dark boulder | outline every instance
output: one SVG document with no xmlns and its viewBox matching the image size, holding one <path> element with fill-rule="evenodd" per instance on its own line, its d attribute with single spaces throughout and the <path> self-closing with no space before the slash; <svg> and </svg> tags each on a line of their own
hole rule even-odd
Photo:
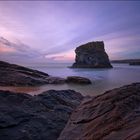
<svg viewBox="0 0 140 140">
<path fill-rule="evenodd" d="M 111 66 L 107 53 L 105 51 L 104 46 L 104 42 L 102 41 L 99 41 L 95 42 L 90 42 L 86 44 L 80 46 L 76 48 L 75 52 L 76 54 L 75 62 L 72 66 L 72 68 L 112 68 L 112 64 Z"/>
<path fill-rule="evenodd" d="M 108 91 L 101 95 L 94 97 L 88 101 L 83 103 L 74 111 L 70 117 L 69 121 L 59 137 L 59 140 L 139 140 L 140 138 L 140 83 L 136 83 L 129 85 L 118 88 Z"/>
<path fill-rule="evenodd" d="M 83 84 L 91 84 L 91 82 L 88 78 L 77 76 L 69 76 L 68 78 L 67 76 L 66 82 L 69 83 Z"/>
<path fill-rule="evenodd" d="M 0 91 L 0 140 L 56 140 L 63 129 L 68 120 L 71 113 L 80 103 L 82 101 L 83 97 L 81 94 L 76 92 L 72 90 L 62 90 L 60 91 L 50 90 L 36 96 L 32 96 L 27 94 L 21 93 L 15 93 L 7 91 Z"/>
</svg>

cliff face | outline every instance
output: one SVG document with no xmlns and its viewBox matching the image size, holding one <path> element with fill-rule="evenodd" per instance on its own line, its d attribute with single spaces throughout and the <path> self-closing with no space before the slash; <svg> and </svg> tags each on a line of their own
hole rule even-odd
<svg viewBox="0 0 140 140">
<path fill-rule="evenodd" d="M 112 68 L 112 67 L 109 60 L 107 53 L 105 51 L 104 46 L 104 42 L 102 41 L 99 41 L 95 42 L 90 42 L 86 44 L 80 46 L 76 48 L 75 52 L 76 54 L 75 62 L 72 67 L 75 68 Z"/>
<path fill-rule="evenodd" d="M 139 140 L 140 138 L 140 83 L 136 83 L 129 85 L 118 88 L 108 91 L 107 92 L 92 99 L 86 102 L 81 104 L 71 115 L 68 123 L 62 132 L 59 138 L 59 140 Z"/>
</svg>

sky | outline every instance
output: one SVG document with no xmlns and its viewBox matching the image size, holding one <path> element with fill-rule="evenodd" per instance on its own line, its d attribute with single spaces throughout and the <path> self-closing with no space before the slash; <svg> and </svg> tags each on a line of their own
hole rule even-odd
<svg viewBox="0 0 140 140">
<path fill-rule="evenodd" d="M 73 1 L 4 1 L 0 1 L 0 60 L 3 60 L 18 63 L 34 63 L 67 62 L 74 62 L 75 54 L 74 52 L 75 48 L 82 44 L 93 41 L 104 41 L 105 49 L 109 56 L 110 60 L 121 59 L 125 59 L 140 58 L 140 1 Z"/>
</svg>

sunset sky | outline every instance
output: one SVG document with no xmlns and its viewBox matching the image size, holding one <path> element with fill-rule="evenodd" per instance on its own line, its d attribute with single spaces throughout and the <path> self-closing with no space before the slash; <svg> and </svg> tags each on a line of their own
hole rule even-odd
<svg viewBox="0 0 140 140">
<path fill-rule="evenodd" d="M 24 63 L 39 62 L 70 62 L 74 61 L 74 52 L 75 48 L 84 43 L 91 41 L 103 40 L 105 44 L 105 49 L 109 55 L 110 59 L 121 59 L 136 58 L 140 58 L 140 1 L 122 1 L 114 2 L 109 1 L 105 2 L 101 1 L 38 1 L 5 1 L 0 1 L 0 60 L 4 60 L 12 62 L 20 62 Z"/>
</svg>

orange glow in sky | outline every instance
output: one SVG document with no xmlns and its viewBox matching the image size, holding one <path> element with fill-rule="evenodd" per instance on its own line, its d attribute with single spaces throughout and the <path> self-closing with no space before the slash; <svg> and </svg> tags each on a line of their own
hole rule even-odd
<svg viewBox="0 0 140 140">
<path fill-rule="evenodd" d="M 0 44 L 0 53 L 9 53 L 16 52 L 15 48 L 14 48 L 3 46 Z"/>
</svg>

